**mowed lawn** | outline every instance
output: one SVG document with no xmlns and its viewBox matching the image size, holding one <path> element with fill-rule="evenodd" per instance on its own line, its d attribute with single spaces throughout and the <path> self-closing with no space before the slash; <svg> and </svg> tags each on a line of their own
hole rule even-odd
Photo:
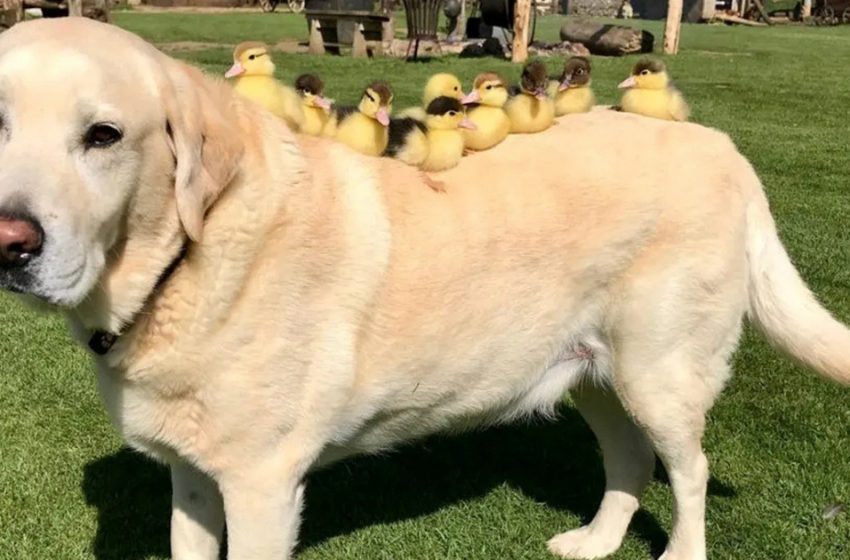
<svg viewBox="0 0 850 560">
<path fill-rule="evenodd" d="M 604 488 L 601 464 L 593 437 L 575 412 L 566 405 L 557 424 L 534 422 L 455 437 L 436 437 L 382 456 L 352 460 L 311 476 L 299 558 L 306 560 L 355 559 L 501 560 L 549 558 L 544 542 L 552 535 L 589 521 Z M 6 295 L 0 296 L 0 559 L 148 559 L 168 556 L 169 484 L 167 470 L 125 448 L 103 412 L 88 358 L 70 342 L 60 317 L 36 314 Z M 667 61 L 677 83 L 692 105 L 694 120 L 727 131 L 753 163 L 766 185 L 782 236 L 800 270 L 825 305 L 846 322 L 850 322 L 850 122 L 850 26 L 834 28 L 781 27 L 757 29 L 701 25 L 683 28 L 682 54 Z M 735 359 L 735 377 L 711 414 L 704 444 L 713 468 L 707 510 L 709 555 L 713 559 L 839 560 L 850 557 L 850 511 L 823 520 L 824 507 L 850 501 L 850 391 L 831 386 L 779 356 L 748 328 Z M 219 15 L 118 13 L 116 22 L 213 73 L 221 74 L 230 63 L 230 47 L 241 40 L 257 38 L 269 42 L 307 35 L 304 20 L 299 16 L 248 14 Z M 397 108 L 415 102 L 429 73 L 451 70 L 467 82 L 478 72 L 492 68 L 516 79 L 520 69 L 505 62 L 448 58 L 425 63 L 276 54 L 280 77 L 288 81 L 308 69 L 324 77 L 330 97 L 353 103 L 370 78 L 386 78 L 396 89 Z M 645 559 L 663 550 L 671 522 L 671 492 L 660 468 L 617 559 Z M 601 102 L 612 102 L 634 59 L 594 59 L 594 85 Z M 539 36 L 554 40 L 560 20 L 548 17 L 539 23 Z M 660 39 L 661 24 L 645 23 Z"/>
</svg>

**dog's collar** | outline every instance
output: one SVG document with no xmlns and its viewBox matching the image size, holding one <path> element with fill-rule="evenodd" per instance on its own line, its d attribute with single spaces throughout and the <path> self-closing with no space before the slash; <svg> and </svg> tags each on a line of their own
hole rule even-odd
<svg viewBox="0 0 850 560">
<path fill-rule="evenodd" d="M 97 330 L 92 333 L 88 343 L 89 348 L 97 355 L 104 355 L 109 352 L 124 331 L 125 332 L 135 321 L 135 315 L 128 323 L 124 324 L 120 330 L 116 333 L 103 330 Z M 145 305 L 151 300 L 156 293 L 174 272 L 185 257 L 187 253 L 189 244 L 188 240 L 183 243 L 177 255 L 161 273 L 153 289 L 145 299 Z"/>
</svg>

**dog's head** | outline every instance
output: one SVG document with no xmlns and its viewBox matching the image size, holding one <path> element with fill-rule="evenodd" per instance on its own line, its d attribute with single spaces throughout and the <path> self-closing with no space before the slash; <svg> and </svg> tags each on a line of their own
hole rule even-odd
<svg viewBox="0 0 850 560">
<path fill-rule="evenodd" d="M 75 308 L 104 282 L 105 271 L 116 262 L 135 259 L 138 270 L 163 260 L 159 255 L 182 243 L 185 236 L 201 239 L 204 213 L 235 174 L 241 149 L 228 91 L 191 68 L 161 54 L 135 36 L 117 28 L 82 18 L 64 18 L 23 23 L 0 35 L 0 287 L 34 296 L 64 308 Z"/>
</svg>

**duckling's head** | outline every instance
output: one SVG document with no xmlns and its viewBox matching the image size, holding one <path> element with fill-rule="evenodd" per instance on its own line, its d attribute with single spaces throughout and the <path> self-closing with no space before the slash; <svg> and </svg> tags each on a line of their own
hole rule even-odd
<svg viewBox="0 0 850 560">
<path fill-rule="evenodd" d="M 388 84 L 382 81 L 377 81 L 370 84 L 365 90 L 358 107 L 358 110 L 365 115 L 374 119 L 384 126 L 388 126 L 390 121 L 390 114 L 392 110 L 392 106 L 393 94 Z"/>
<path fill-rule="evenodd" d="M 488 72 L 480 74 L 475 78 L 472 91 L 461 99 L 463 105 L 474 104 L 480 104 L 495 107 L 501 107 L 507 102 L 508 96 L 507 84 L 501 76 L 495 73 Z"/>
<path fill-rule="evenodd" d="M 426 126 L 432 130 L 455 130 L 459 128 L 464 128 L 472 130 L 476 128 L 475 124 L 468 120 L 465 115 L 461 102 L 453 97 L 441 96 L 430 102 L 426 109 Z"/>
<path fill-rule="evenodd" d="M 574 56 L 566 61 L 560 80 L 559 91 L 564 91 L 571 88 L 585 87 L 590 84 L 591 64 L 588 58 L 581 56 Z"/>
<path fill-rule="evenodd" d="M 531 61 L 523 69 L 520 82 L 520 88 L 525 93 L 543 99 L 547 97 L 547 88 L 549 81 L 546 65 L 541 61 Z"/>
<path fill-rule="evenodd" d="M 637 62 L 628 78 L 619 84 L 618 88 L 659 89 L 663 89 L 667 87 L 669 83 L 669 78 L 664 63 L 660 60 L 653 58 L 644 58 Z"/>
<path fill-rule="evenodd" d="M 263 43 L 252 41 L 240 43 L 235 49 L 233 55 L 234 62 L 230 69 L 225 73 L 225 78 L 230 78 L 241 75 L 248 76 L 273 76 L 275 67 L 271 59 L 268 47 Z"/>
<path fill-rule="evenodd" d="M 331 106 L 331 101 L 322 95 L 324 87 L 322 80 L 317 76 L 313 74 L 302 74 L 295 79 L 295 88 L 297 92 L 301 97 L 304 105 L 308 107 L 314 107 L 329 111 Z"/>
<path fill-rule="evenodd" d="M 463 92 L 461 83 L 457 77 L 448 73 L 439 73 L 430 77 L 425 86 L 423 96 L 423 107 L 427 107 L 433 100 L 439 97 L 444 96 L 455 98 L 459 100 L 463 97 Z"/>
</svg>

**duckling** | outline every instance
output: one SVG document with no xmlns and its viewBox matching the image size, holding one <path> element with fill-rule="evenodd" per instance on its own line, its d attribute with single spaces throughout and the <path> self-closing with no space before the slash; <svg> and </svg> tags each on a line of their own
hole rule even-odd
<svg viewBox="0 0 850 560">
<path fill-rule="evenodd" d="M 463 131 L 466 148 L 477 151 L 486 150 L 495 146 L 505 139 L 511 130 L 511 122 L 503 107 L 508 99 L 507 83 L 500 75 L 493 73 L 482 73 L 475 78 L 472 91 L 461 100 L 462 105 L 473 105 L 467 111 L 467 117 L 477 128 L 473 130 L 467 128 Z"/>
<path fill-rule="evenodd" d="M 300 128 L 302 133 L 314 136 L 320 136 L 330 120 L 331 101 L 323 96 L 324 84 L 318 76 L 311 74 L 302 74 L 296 78 L 294 85 L 297 93 L 301 96 L 304 116 L 304 120 Z"/>
<path fill-rule="evenodd" d="M 403 110 L 399 115 L 401 118 L 410 117 L 422 121 L 426 120 L 426 109 L 431 102 L 436 98 L 444 96 L 454 98 L 460 100 L 463 96 L 462 84 L 458 78 L 452 74 L 446 73 L 439 73 L 430 77 L 426 84 L 423 92 L 422 105 L 419 107 L 411 107 Z"/>
<path fill-rule="evenodd" d="M 464 140 L 462 129 L 475 130 L 475 125 L 465 116 L 461 102 L 453 97 L 441 96 L 431 101 L 426 109 L 426 118 L 425 125 L 427 129 L 426 135 L 428 146 L 428 154 L 424 161 L 420 164 L 420 168 L 425 171 L 442 171 L 456 166 L 461 160 L 464 150 Z"/>
<path fill-rule="evenodd" d="M 281 84 L 273 77 L 275 69 L 267 46 L 262 43 L 250 41 L 239 44 L 235 49 L 233 55 L 234 62 L 230 69 L 225 73 L 225 78 L 234 78 L 234 89 L 240 95 L 257 103 L 284 120 L 291 129 L 298 130 L 304 121 L 304 116 L 301 100 L 294 90 Z"/>
<path fill-rule="evenodd" d="M 548 77 L 545 64 L 540 61 L 533 61 L 526 65 L 522 73 L 519 89 L 516 95 L 510 98 L 505 106 L 505 110 L 511 122 L 511 133 L 533 133 L 542 131 L 554 124 L 555 108 L 553 100 L 547 95 Z"/>
<path fill-rule="evenodd" d="M 590 60 L 581 56 L 574 56 L 567 60 L 559 80 L 550 82 L 549 91 L 555 102 L 555 115 L 560 116 L 575 113 L 582 113 L 590 111 L 595 104 L 595 96 L 590 86 L 591 82 L 591 67 Z"/>
<path fill-rule="evenodd" d="M 629 78 L 620 83 L 618 87 L 626 90 L 621 99 L 619 107 L 623 111 L 666 120 L 684 121 L 688 119 L 690 110 L 682 95 L 676 88 L 672 86 L 664 63 L 657 59 L 649 58 L 644 58 L 635 65 Z"/>
<path fill-rule="evenodd" d="M 393 95 L 389 85 L 381 81 L 376 81 L 369 85 L 365 90 L 357 109 L 345 108 L 335 110 L 327 125 L 325 134 L 334 136 L 337 140 L 366 155 L 379 156 L 386 150 L 389 138 L 388 125 L 389 127 Z"/>
<path fill-rule="evenodd" d="M 408 117 L 391 120 L 389 142 L 385 155 L 419 167 L 426 171 L 440 171 L 456 166 L 464 153 L 464 139 L 460 129 L 474 130 L 475 125 L 464 116 L 462 104 L 456 99 L 446 96 L 441 96 L 432 101 L 426 109 L 426 118 L 424 122 Z"/>
</svg>

